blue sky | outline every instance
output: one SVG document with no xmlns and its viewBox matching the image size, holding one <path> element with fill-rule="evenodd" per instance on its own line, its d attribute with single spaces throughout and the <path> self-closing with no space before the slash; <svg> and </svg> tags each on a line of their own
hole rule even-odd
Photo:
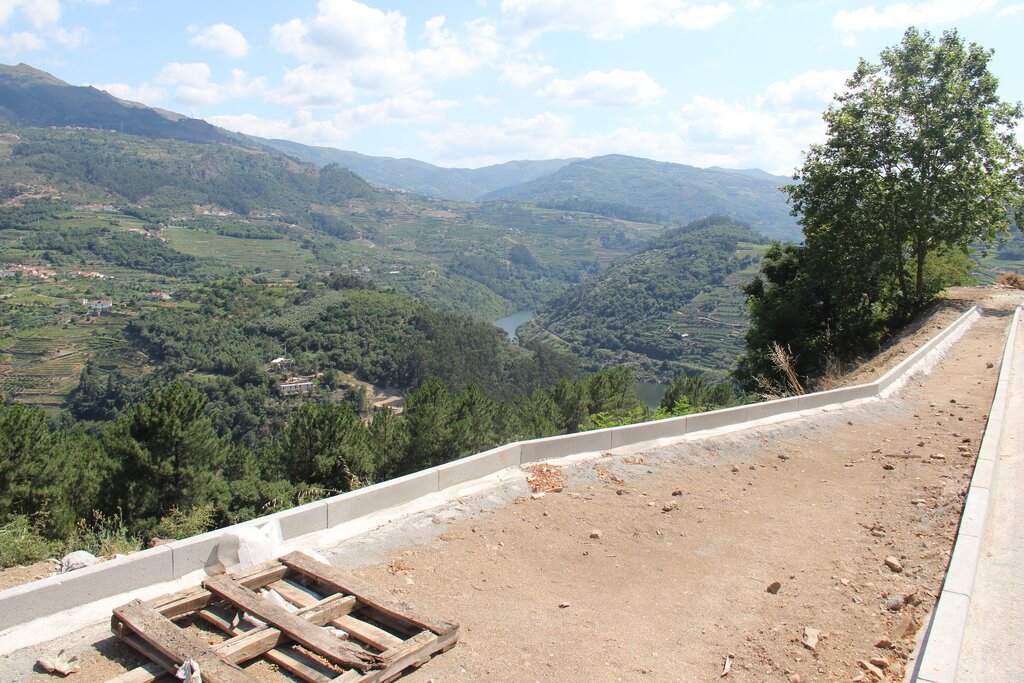
<svg viewBox="0 0 1024 683">
<path fill-rule="evenodd" d="M 209 0 L 0 0 L 0 63 L 29 63 L 75 85 L 91 84 L 125 98 L 199 117 L 233 130 L 380 155 L 410 157 L 446 166 L 478 166 L 506 161 L 619 153 L 702 166 L 755 167 L 790 175 L 807 146 L 824 138 L 820 115 L 861 56 L 873 61 L 884 46 L 896 44 L 909 24 L 937 32 L 956 26 L 964 38 L 997 51 L 990 67 L 1000 80 L 1003 100 L 1024 101 L 1024 2 L 1003 0 L 899 2 L 774 2 L 762 0 L 485 0 L 458 2 Z"/>
</svg>

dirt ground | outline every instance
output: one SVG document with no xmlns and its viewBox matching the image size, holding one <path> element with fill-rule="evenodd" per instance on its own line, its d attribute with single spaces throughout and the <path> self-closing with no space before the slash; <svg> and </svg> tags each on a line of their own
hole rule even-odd
<svg viewBox="0 0 1024 683">
<path fill-rule="evenodd" d="M 871 666 L 887 680 L 900 680 L 919 626 L 926 621 L 938 595 L 992 396 L 1007 324 L 1024 291 L 965 288 L 951 293 L 961 303 L 940 310 L 907 338 L 851 375 L 850 383 L 870 381 L 955 318 L 966 304 L 981 303 L 986 314 L 930 374 L 913 380 L 899 396 L 708 441 L 685 441 L 659 448 L 626 448 L 562 468 L 563 491 L 533 498 L 523 485 L 510 503 L 496 506 L 474 499 L 456 501 L 461 514 L 429 517 L 403 547 L 361 538 L 336 547 L 327 556 L 403 601 L 461 625 L 460 644 L 402 680 L 410 681 L 711 681 L 730 663 L 729 681 L 872 681 Z M 81 683 L 103 680 L 138 662 L 95 626 L 60 645 L 82 654 L 84 669 L 72 678 Z M 0 680 L 43 680 L 48 676 L 27 673 L 26 660 L 46 646 L 0 658 Z"/>
</svg>

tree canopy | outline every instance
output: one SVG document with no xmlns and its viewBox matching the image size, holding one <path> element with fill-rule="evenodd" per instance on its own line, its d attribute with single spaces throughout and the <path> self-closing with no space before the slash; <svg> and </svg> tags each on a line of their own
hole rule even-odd
<svg viewBox="0 0 1024 683">
<path fill-rule="evenodd" d="M 877 63 L 862 60 L 824 116 L 828 134 L 825 143 L 812 146 L 786 191 L 804 232 L 804 245 L 779 245 L 768 250 L 758 277 L 746 288 L 751 309 L 746 352 L 738 370 L 749 386 L 779 383 L 782 374 L 774 366 L 780 353 L 792 356 L 792 366 L 801 376 L 821 374 L 830 359 L 841 360 L 869 350 L 920 311 L 946 287 L 963 281 L 970 272 L 969 246 L 991 242 L 1019 220 L 1024 199 L 1024 154 L 1013 132 L 1023 113 L 1021 105 L 1003 102 L 997 94 L 998 80 L 987 68 L 993 53 L 973 43 L 966 44 L 954 29 L 936 38 L 911 26 L 898 45 L 883 50 Z"/>
<path fill-rule="evenodd" d="M 966 249 L 971 243 L 994 240 L 998 232 L 1008 229 L 1024 201 L 1024 156 L 1013 131 L 1022 114 L 1021 105 L 1003 102 L 997 94 L 998 82 L 987 66 L 993 53 L 973 43 L 966 44 L 955 30 L 945 31 L 939 39 L 911 27 L 899 45 L 882 50 L 878 64 L 862 60 L 831 108 L 824 115 L 829 135 L 825 144 L 812 146 L 787 193 L 804 231 L 807 245 L 829 264 L 838 283 L 834 290 L 848 297 L 869 297 L 894 305 L 903 316 L 917 311 L 935 295 L 941 283 L 928 281 L 926 262 L 929 253 Z"/>
</svg>

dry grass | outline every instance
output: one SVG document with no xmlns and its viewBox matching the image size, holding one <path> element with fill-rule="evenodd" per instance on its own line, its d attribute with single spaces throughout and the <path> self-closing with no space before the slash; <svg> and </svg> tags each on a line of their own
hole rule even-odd
<svg viewBox="0 0 1024 683">
<path fill-rule="evenodd" d="M 1024 290 L 1024 275 L 1014 272 L 1002 272 L 997 278 L 997 283 L 1003 286 L 1018 289 Z"/>
</svg>

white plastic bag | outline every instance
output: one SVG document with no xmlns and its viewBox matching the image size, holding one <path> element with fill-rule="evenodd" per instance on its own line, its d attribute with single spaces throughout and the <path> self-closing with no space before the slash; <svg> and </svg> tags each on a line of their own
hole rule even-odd
<svg viewBox="0 0 1024 683">
<path fill-rule="evenodd" d="M 231 573 L 244 570 L 274 559 L 279 555 L 283 540 L 279 523 L 275 520 L 258 527 L 246 527 L 223 533 L 217 547 L 217 560 L 222 570 Z"/>
<path fill-rule="evenodd" d="M 191 659 L 188 659 L 179 667 L 176 673 L 176 678 L 186 683 L 202 683 L 201 671 L 198 663 Z"/>
</svg>

